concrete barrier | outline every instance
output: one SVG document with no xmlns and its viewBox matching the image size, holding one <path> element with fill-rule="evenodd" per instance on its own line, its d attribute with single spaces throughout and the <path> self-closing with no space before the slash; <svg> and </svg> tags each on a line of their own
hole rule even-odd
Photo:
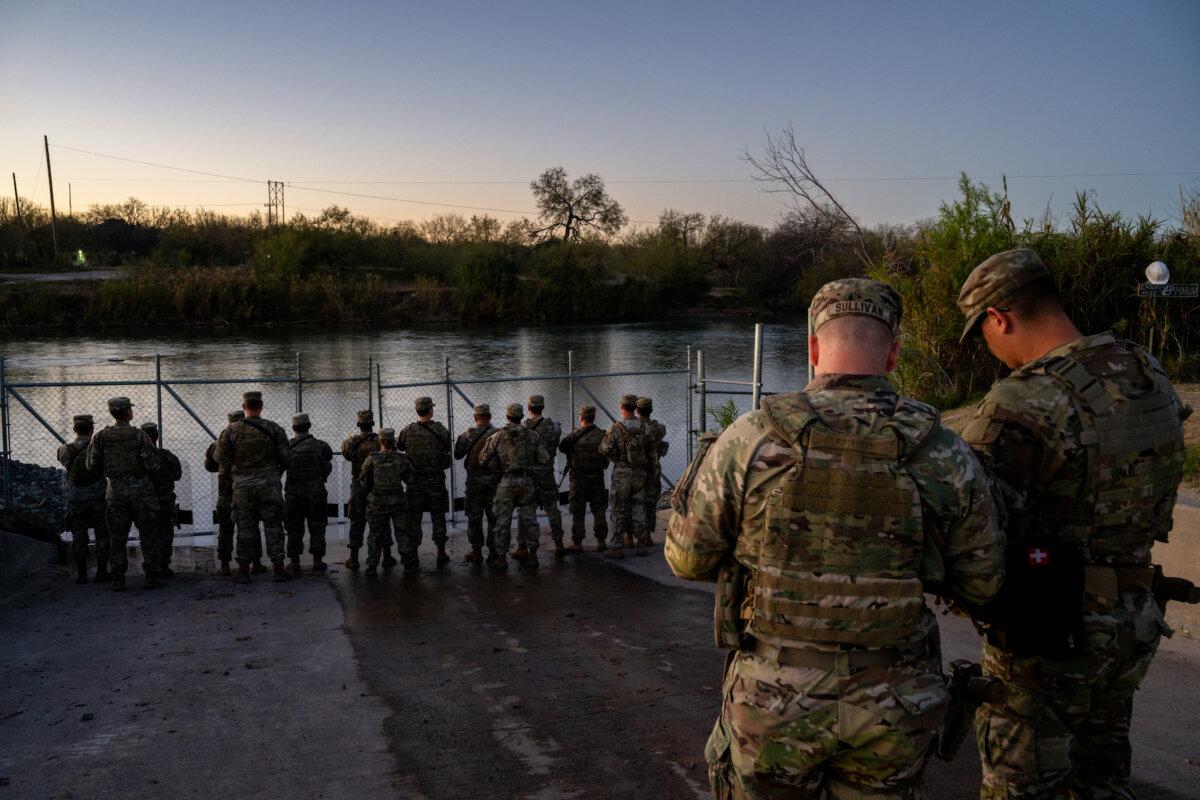
<svg viewBox="0 0 1200 800">
<path fill-rule="evenodd" d="M 6 531 L 0 531 L 0 594 L 5 594 L 10 591 L 20 579 L 55 562 L 57 557 L 57 549 L 54 545 L 24 536 L 10 533 Z"/>
</svg>

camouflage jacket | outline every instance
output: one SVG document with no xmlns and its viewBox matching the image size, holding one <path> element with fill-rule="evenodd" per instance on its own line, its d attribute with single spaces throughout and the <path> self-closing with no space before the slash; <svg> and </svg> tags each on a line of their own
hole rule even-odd
<svg viewBox="0 0 1200 800">
<path fill-rule="evenodd" d="M 287 484 L 292 485 L 323 485 L 332 471 L 332 449 L 328 443 L 307 433 L 294 436 L 289 442 L 291 453 L 291 459 L 287 475 Z"/>
<path fill-rule="evenodd" d="M 1182 466 L 1182 435 L 1178 423 L 1191 414 L 1162 374 L 1157 362 L 1134 344 L 1116 340 L 1110 332 L 1085 337 L 1064 345 L 1013 371 L 1007 378 L 997 382 L 979 406 L 963 433 L 967 442 L 990 458 L 997 478 L 1007 485 L 1008 537 L 1015 542 L 1030 534 L 1051 536 L 1081 549 L 1089 563 L 1144 566 L 1150 562 L 1150 549 L 1156 536 L 1165 539 L 1166 530 L 1154 531 L 1151 516 L 1163 520 L 1168 528 Z M 1137 508 L 1118 507 L 1119 501 L 1091 496 L 1109 487 L 1096 485 L 1103 466 L 1090 446 L 1105 437 L 1095 430 L 1087 430 L 1089 415 L 1059 375 L 1070 363 L 1087 363 L 1108 393 L 1126 397 L 1161 397 L 1171 419 L 1158 426 L 1170 451 L 1156 452 L 1147 463 L 1121 466 L 1116 472 L 1147 476 L 1135 490 Z M 1097 541 L 1094 526 L 1068 524 L 1072 506 L 1089 517 L 1129 515 L 1125 532 Z"/>
<path fill-rule="evenodd" d="M 479 456 L 488 439 L 499 430 L 489 423 L 485 426 L 472 426 L 457 437 L 454 448 L 454 458 L 463 461 L 469 481 L 490 484 L 498 483 L 501 473 L 500 462 L 494 458 L 486 464 L 479 463 Z"/>
<path fill-rule="evenodd" d="M 218 439 L 211 443 L 206 450 L 204 466 L 206 471 L 217 474 L 218 478 L 218 497 L 229 498 L 232 492 L 232 475 L 228 466 L 220 464 L 216 458 Z"/>
<path fill-rule="evenodd" d="M 653 475 L 661 473 L 661 458 L 667 454 L 670 445 L 666 440 L 666 428 L 664 424 L 657 420 L 647 417 L 646 422 L 650 440 L 648 451 L 649 459 L 647 465 L 647 473 Z"/>
<path fill-rule="evenodd" d="M 348 437 L 342 442 L 340 451 L 344 459 L 351 462 L 351 481 L 359 481 L 362 466 L 366 459 L 371 453 L 376 452 L 380 449 L 378 435 L 375 431 L 361 432 Z"/>
<path fill-rule="evenodd" d="M 144 431 L 131 425 L 128 421 L 119 421 L 95 433 L 87 450 L 86 467 L 89 471 L 100 471 L 108 480 L 150 479 L 159 467 L 156 448 Z"/>
<path fill-rule="evenodd" d="M 567 456 L 571 474 L 573 479 L 588 478 L 601 478 L 609 463 L 607 458 L 599 452 L 599 447 L 605 435 L 605 431 L 593 424 L 586 427 L 579 428 L 564 437 L 559 446 L 559 450 Z"/>
<path fill-rule="evenodd" d="M 412 481 L 414 473 L 411 461 L 405 454 L 393 450 L 389 451 L 380 450 L 371 454 L 364 462 L 361 477 L 363 488 L 372 497 L 404 497 L 404 487 Z"/>
<path fill-rule="evenodd" d="M 247 418 L 228 426 L 219 436 L 215 455 L 217 462 L 231 470 L 234 486 L 277 481 L 289 465 L 291 456 L 286 432 L 276 423 L 260 417 Z"/>
<path fill-rule="evenodd" d="M 769 424 L 761 410 L 743 415 L 721 434 L 699 464 L 690 487 L 681 486 L 687 497 L 685 504 L 673 506 L 664 553 L 673 574 L 690 580 L 713 580 L 725 560 L 732 558 L 753 571 L 765 532 L 768 503 L 785 475 L 799 464 L 799 455 Z M 983 604 L 996 594 L 1004 577 L 1003 535 L 986 473 L 968 446 L 949 430 L 939 426 L 928 441 L 904 463 L 921 498 L 923 537 L 919 577 L 928 589 L 952 595 L 974 604 Z M 885 377 L 822 374 L 805 389 L 807 399 L 830 429 L 857 435 L 873 433 L 886 424 L 900 399 Z"/>
<path fill-rule="evenodd" d="M 105 490 L 105 479 L 101 472 L 89 470 L 87 466 L 87 453 L 90 438 L 78 437 L 76 439 L 59 447 L 56 454 L 65 471 L 63 485 L 65 499 L 69 501 L 85 501 L 103 499 Z"/>
<path fill-rule="evenodd" d="M 157 448 L 156 452 L 159 462 L 158 469 L 152 479 L 155 487 L 156 494 L 161 498 L 172 498 L 175 494 L 175 485 L 182 477 L 182 466 L 177 456 L 164 448 Z"/>
<path fill-rule="evenodd" d="M 441 486 L 445 481 L 444 471 L 451 466 L 451 437 L 447 428 L 441 423 L 436 421 L 422 422 L 418 421 L 410 424 L 398 432 L 396 449 L 406 454 L 412 463 L 414 474 L 413 482 L 417 484 Z"/>
<path fill-rule="evenodd" d="M 622 468 L 644 470 L 648 468 L 651 459 L 650 450 L 654 447 L 649 428 L 645 421 L 635 417 L 619 419 L 609 428 L 599 446 L 600 454 L 610 459 L 618 469 Z"/>
<path fill-rule="evenodd" d="M 544 417 L 529 418 L 524 421 L 525 427 L 533 431 L 539 436 L 546 451 L 551 457 L 550 463 L 544 466 L 552 469 L 554 457 L 558 450 L 562 434 L 560 425 L 549 418 Z"/>
<path fill-rule="evenodd" d="M 520 472 L 546 466 L 552 462 L 543 445 L 541 438 L 531 430 L 517 423 L 510 422 L 487 440 L 478 459 L 482 465 L 494 458 L 499 459 L 504 473 Z"/>
</svg>

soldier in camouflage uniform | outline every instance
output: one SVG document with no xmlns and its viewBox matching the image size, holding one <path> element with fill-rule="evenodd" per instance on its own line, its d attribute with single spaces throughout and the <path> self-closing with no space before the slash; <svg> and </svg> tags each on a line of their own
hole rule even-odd
<svg viewBox="0 0 1200 800">
<path fill-rule="evenodd" d="M 646 468 L 645 509 L 644 513 L 647 529 L 647 538 L 652 544 L 657 518 L 658 505 L 662 492 L 662 472 L 661 459 L 669 451 L 669 444 L 666 440 L 666 427 L 659 421 L 652 418 L 653 402 L 650 397 L 639 397 L 637 401 L 637 416 L 646 423 L 650 441 Z"/>
<path fill-rule="evenodd" d="M 570 475 L 569 509 L 572 516 L 572 545 L 569 549 L 575 552 L 582 551 L 586 532 L 585 517 L 589 504 L 593 519 L 593 531 L 597 551 L 605 551 L 608 533 L 607 510 L 609 497 L 604 475 L 609 460 L 598 451 L 605 432 L 595 425 L 596 406 L 582 405 L 579 410 L 579 428 L 564 437 L 558 448 L 567 456 L 567 469 Z"/>
<path fill-rule="evenodd" d="M 1153 594 L 1152 544 L 1167 539 L 1185 455 L 1181 424 L 1188 413 L 1155 359 L 1135 344 L 1115 339 L 1110 332 L 1083 337 L 1062 308 L 1050 275 L 1034 250 L 1018 249 L 995 254 L 977 267 L 965 282 L 957 304 L 967 319 L 963 340 L 979 332 L 994 355 L 1014 371 L 990 390 L 963 434 L 967 441 L 992 458 L 997 477 L 1009 487 L 1009 580 L 992 613 L 983 656 L 984 673 L 1003 681 L 1003 700 L 982 705 L 976 717 L 977 738 L 983 762 L 983 798 L 1133 798 L 1128 783 L 1131 765 L 1130 726 L 1133 696 L 1150 665 L 1161 636 L 1170 632 Z"/>
<path fill-rule="evenodd" d="M 479 456 L 487 441 L 497 430 L 491 423 L 490 405 L 481 404 L 474 407 L 474 426 L 461 433 L 455 442 L 454 457 L 464 462 L 467 477 L 465 491 L 465 509 L 468 525 L 468 539 L 471 549 L 465 557 L 465 563 L 477 564 L 482 561 L 482 548 L 486 541 L 488 552 L 487 559 L 489 564 L 496 559 L 496 553 L 494 541 L 496 518 L 493 506 L 495 495 L 501 476 L 499 461 L 494 458 L 486 465 L 479 463 Z M 487 517 L 487 532 L 485 541 L 483 527 L 483 517 Z"/>
<path fill-rule="evenodd" d="M 646 469 L 650 459 L 649 452 L 652 445 L 649 429 L 645 422 L 636 417 L 637 396 L 628 393 L 620 398 L 621 417 L 606 433 L 599 447 L 599 453 L 614 462 L 611 484 L 613 541 L 608 553 L 609 557 L 624 558 L 624 548 L 637 546 L 637 555 L 644 555 L 650 543 L 645 515 L 645 493 Z"/>
<path fill-rule="evenodd" d="M 77 569 L 77 583 L 87 583 L 88 531 L 94 532 L 97 567 L 95 582 L 100 583 L 109 580 L 109 537 L 106 520 L 105 479 L 103 473 L 87 470 L 87 450 L 94 432 L 94 423 L 92 415 L 75 415 L 73 419 L 73 429 L 77 438 L 57 448 L 57 458 L 65 470 L 63 487 L 66 510 L 66 527 L 72 534 L 72 550 Z"/>
<path fill-rule="evenodd" d="M 534 468 L 534 480 L 537 487 L 539 507 L 546 512 L 550 524 L 552 539 L 555 545 L 555 558 L 561 560 L 566 552 L 563 543 L 564 534 L 558 492 L 558 486 L 554 473 L 554 456 L 557 452 L 562 434 L 560 425 L 542 414 L 545 406 L 545 401 L 543 395 L 532 395 L 528 398 L 527 409 L 529 414 L 524 423 L 526 427 L 537 433 L 551 459 L 549 464 Z M 524 554 L 523 546 L 513 553 L 514 560 L 523 560 Z M 533 532 L 533 539 L 540 539 L 540 527 Z"/>
<path fill-rule="evenodd" d="M 286 476 L 285 493 L 287 549 L 292 575 L 299 575 L 301 571 L 300 561 L 306 524 L 309 536 L 309 553 L 313 558 L 312 572 L 324 572 L 328 567 L 322 559 L 326 552 L 327 496 L 326 481 L 332 470 L 332 449 L 328 443 L 310 434 L 311 422 L 307 413 L 299 413 L 292 417 L 293 438 L 289 441 L 291 460 Z"/>
<path fill-rule="evenodd" d="M 227 427 L 219 437 L 216 452 L 217 463 L 230 467 L 233 478 L 233 501 L 237 532 L 238 578 L 243 581 L 249 580 L 251 562 L 255 554 L 254 542 L 258 538 L 260 521 L 265 532 L 267 557 L 272 561 L 275 581 L 283 581 L 291 578 L 285 567 L 284 502 L 280 476 L 288 468 L 291 455 L 287 435 L 281 426 L 261 416 L 263 405 L 261 392 L 250 391 L 243 394 L 244 419 Z"/>
<path fill-rule="evenodd" d="M 108 400 L 108 408 L 116 422 L 94 435 L 87 450 L 86 469 L 91 472 L 102 472 L 107 480 L 106 499 L 106 520 L 110 538 L 109 555 L 114 591 L 124 591 L 128 561 L 127 545 L 131 526 L 136 523 L 142 550 L 146 589 L 162 586 L 157 569 L 160 558 L 158 547 L 158 523 L 159 507 L 152 479 L 159 464 L 155 448 L 143 431 L 131 425 L 132 405 L 127 397 L 116 397 Z"/>
<path fill-rule="evenodd" d="M 362 485 L 368 496 L 368 552 L 364 574 L 370 576 L 376 575 L 381 552 L 385 543 L 391 541 L 393 528 L 405 575 L 420 572 L 417 547 L 420 541 L 412 534 L 411 525 L 413 520 L 405 487 L 410 484 L 415 475 L 410 459 L 396 450 L 397 438 L 394 429 L 384 427 L 379 434 L 380 450 L 370 455 L 363 464 L 361 475 Z"/>
<path fill-rule="evenodd" d="M 159 558 L 158 569 L 161 577 L 170 578 L 176 576 L 170 565 L 173 552 L 174 530 L 177 520 L 177 498 L 174 485 L 182 478 L 182 465 L 175 454 L 159 445 L 160 433 L 156 422 L 148 421 L 139 426 L 155 446 L 159 462 L 158 468 L 153 477 L 153 481 L 160 510 L 159 517 L 158 542 Z"/>
<path fill-rule="evenodd" d="M 218 475 L 216 514 L 216 521 L 218 525 L 217 552 L 220 563 L 219 574 L 223 576 L 231 576 L 230 562 L 233 557 L 235 525 L 233 515 L 233 488 L 232 475 L 229 468 L 218 463 L 216 459 L 216 439 L 207 447 L 205 455 L 205 470 Z M 261 562 L 262 550 L 261 539 L 255 539 L 255 555 L 251 568 L 252 573 L 258 574 L 267 570 Z M 238 410 L 227 414 L 227 420 L 230 425 L 244 419 L 244 411 Z"/>
<path fill-rule="evenodd" d="M 432 419 L 434 404 L 430 397 L 420 397 L 414 402 L 419 421 L 409 424 L 397 436 L 397 449 L 407 454 L 414 470 L 413 480 L 408 483 L 408 499 L 411 516 L 410 533 L 419 548 L 423 535 L 421 523 L 423 513 L 428 512 L 431 520 L 432 537 L 437 549 L 436 564 L 440 567 L 450 562 L 446 552 L 447 534 L 445 515 L 449 502 L 445 472 L 452 465 L 450 432 L 443 424 Z"/>
<path fill-rule="evenodd" d="M 341 445 L 341 453 L 344 459 L 351 462 L 351 490 L 348 516 L 350 520 L 349 543 L 350 555 L 344 565 L 351 569 L 359 569 L 358 552 L 362 545 L 367 518 L 367 499 L 360 480 L 361 468 L 367 457 L 379 449 L 378 436 L 373 430 L 374 424 L 373 410 L 365 409 L 357 413 L 357 425 L 359 432 L 346 438 Z M 389 567 L 395 565 L 389 541 L 385 543 L 384 566 Z"/>
<path fill-rule="evenodd" d="M 810 353 L 818 375 L 803 391 L 764 398 L 761 409 L 741 416 L 714 441 L 707 438 L 674 492 L 664 555 L 674 574 L 685 579 L 718 581 L 714 625 L 718 645 L 732 650 L 724 682 L 722 712 L 705 748 L 715 798 L 923 798 L 922 773 L 950 699 L 943 681 L 936 620 L 924 601 L 926 590 L 984 604 L 997 592 L 1003 577 L 1003 538 L 986 474 L 969 447 L 941 424 L 936 409 L 898 396 L 885 376 L 897 363 L 900 297 L 875 280 L 847 279 L 826 284 L 813 299 Z"/>
<path fill-rule="evenodd" d="M 533 469 L 550 463 L 550 457 L 536 433 L 521 425 L 523 410 L 519 403 L 507 405 L 505 427 L 488 439 L 478 459 L 480 464 L 487 464 L 493 457 L 500 461 L 503 476 L 496 492 L 494 509 L 497 519 L 496 543 L 497 555 L 491 566 L 496 569 L 507 569 L 507 558 L 511 537 L 512 515 L 515 508 L 519 516 L 518 536 L 527 537 L 521 544 L 529 555 L 523 565 L 534 568 L 538 566 L 537 548 L 538 541 L 533 534 L 537 532 L 536 515 L 537 489 L 533 477 Z"/>
</svg>

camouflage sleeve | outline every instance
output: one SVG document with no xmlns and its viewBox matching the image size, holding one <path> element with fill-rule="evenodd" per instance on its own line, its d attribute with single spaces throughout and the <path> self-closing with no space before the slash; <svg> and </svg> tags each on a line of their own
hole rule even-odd
<svg viewBox="0 0 1200 800">
<path fill-rule="evenodd" d="M 343 458 L 347 461 L 353 461 L 353 451 L 355 444 L 355 436 L 350 436 L 343 440 L 340 447 L 340 452 Z"/>
<path fill-rule="evenodd" d="M 359 478 L 364 492 L 369 493 L 373 486 L 373 477 L 375 461 L 373 456 L 369 456 L 362 465 Z"/>
<path fill-rule="evenodd" d="M 579 431 L 577 430 L 572 432 L 562 438 L 558 445 L 558 451 L 564 453 L 569 457 L 571 451 L 578 437 L 577 435 Z"/>
<path fill-rule="evenodd" d="M 174 453 L 166 450 L 162 450 L 165 464 L 165 468 L 169 478 L 176 483 L 182 479 L 182 466 L 180 461 Z"/>
<path fill-rule="evenodd" d="M 92 472 L 98 472 L 102 470 L 103 461 L 102 438 L 99 432 L 92 439 L 88 446 L 85 458 L 85 465 L 88 470 Z"/>
<path fill-rule="evenodd" d="M 411 461 L 406 458 L 404 472 L 402 478 L 403 482 L 407 485 L 415 478 L 415 470 Z"/>
<path fill-rule="evenodd" d="M 749 467 L 766 434 L 754 413 L 742 417 L 724 431 L 708 451 L 696 472 L 685 508 L 673 510 L 668 527 L 664 555 L 673 573 L 678 577 L 691 580 L 715 580 L 722 561 L 731 556 L 736 546 L 741 520 Z"/>
<path fill-rule="evenodd" d="M 56 457 L 59 462 L 65 469 L 69 470 L 71 463 L 73 453 L 73 449 L 70 443 L 59 446 L 56 452 Z"/>
<path fill-rule="evenodd" d="M 617 456 L 616 429 L 621 423 L 617 422 L 611 427 L 606 432 L 598 448 L 599 454 L 614 462 L 617 460 Z"/>
<path fill-rule="evenodd" d="M 995 596 L 1004 580 L 1004 535 L 986 470 L 966 443 L 944 428 L 910 463 L 910 470 L 921 494 L 926 541 L 921 576 L 934 592 L 944 592 L 969 604 L 982 605 Z"/>
<path fill-rule="evenodd" d="M 164 472 L 165 459 L 159 458 L 158 449 L 144 432 L 138 430 L 136 437 L 139 458 L 149 474 L 156 475 Z"/>
<path fill-rule="evenodd" d="M 282 470 L 286 470 L 290 466 L 291 458 L 291 448 L 285 431 L 280 426 L 275 425 L 273 431 L 273 435 L 276 452 L 276 458 Z"/>
<path fill-rule="evenodd" d="M 453 455 L 456 460 L 463 460 L 468 453 L 471 445 L 470 431 L 465 431 L 457 437 L 454 447 Z"/>
<path fill-rule="evenodd" d="M 488 461 L 496 454 L 497 444 L 500 438 L 499 432 L 488 437 L 480 451 L 478 458 L 479 465 L 487 465 Z"/>
<path fill-rule="evenodd" d="M 215 441 L 210 444 L 206 450 L 204 460 L 205 470 L 211 473 L 215 473 L 219 472 L 220 466 L 215 458 L 217 442 Z"/>
<path fill-rule="evenodd" d="M 333 452 L 331 447 L 327 442 L 321 441 L 322 474 L 324 478 L 328 478 L 332 471 Z"/>
<path fill-rule="evenodd" d="M 537 450 L 537 460 L 539 465 L 547 465 L 551 464 L 553 460 L 543 444 L 539 442 Z"/>
</svg>

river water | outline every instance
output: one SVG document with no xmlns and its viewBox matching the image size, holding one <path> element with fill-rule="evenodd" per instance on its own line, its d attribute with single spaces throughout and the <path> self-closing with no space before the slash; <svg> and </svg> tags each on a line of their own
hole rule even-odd
<svg viewBox="0 0 1200 800">
<path fill-rule="evenodd" d="M 655 415 L 667 425 L 670 447 L 663 473 L 672 481 L 686 465 L 688 417 L 698 427 L 698 399 L 687 391 L 688 348 L 704 351 L 707 377 L 749 381 L 752 367 L 753 323 L 737 320 L 509 327 L 425 326 L 391 330 L 305 328 L 138 330 L 100 333 L 94 336 L 9 333 L 0 338 L 0 352 L 5 358 L 5 381 L 17 389 L 9 398 L 9 447 L 15 459 L 52 466 L 58 441 L 48 427 L 69 440 L 71 414 L 92 413 L 100 423 L 108 419 L 103 401 L 118 393 L 134 399 L 136 420 L 156 419 L 161 409 L 164 441 L 185 463 L 185 475 L 178 488 L 181 508 L 192 513 L 194 524 L 183 530 L 208 531 L 215 490 L 214 477 L 202 470 L 203 452 L 247 387 L 264 390 L 267 416 L 286 426 L 298 402 L 312 416 L 315 434 L 337 446 L 353 428 L 354 411 L 370 404 L 379 414 L 382 396 L 384 424 L 399 428 L 413 419 L 412 400 L 423 394 L 435 398 L 435 417 L 451 424 L 455 435 L 470 424 L 470 403 L 489 402 L 499 420 L 504 405 L 537 392 L 546 396 L 548 414 L 570 428 L 573 404 L 592 402 L 615 413 L 619 394 L 631 392 L 655 397 Z M 763 384 L 768 391 L 801 387 L 806 372 L 806 334 L 803 324 L 771 323 L 764 326 Z M 570 351 L 574 374 L 674 371 L 670 374 L 590 378 L 575 382 L 545 377 L 519 382 L 489 382 L 505 377 L 566 375 Z M 348 479 L 347 465 L 338 458 L 330 482 L 330 499 L 341 517 Z M 428 382 L 432 385 L 380 389 L 365 380 L 319 383 L 323 379 L 366 378 L 370 358 L 385 386 Z M 154 381 L 157 356 L 169 388 L 160 394 L 154 385 L 113 385 L 114 381 Z M 299 399 L 294 383 L 277 382 L 297 375 L 297 352 L 305 382 Z M 448 395 L 444 380 L 447 359 L 457 388 Z M 455 464 L 456 488 L 462 494 L 462 464 Z M 740 410 L 748 408 L 748 397 L 733 396 Z M 730 398 L 709 396 L 709 408 Z M 85 382 L 98 385 L 35 386 Z M 609 423 L 603 411 L 596 422 Z"/>
</svg>

